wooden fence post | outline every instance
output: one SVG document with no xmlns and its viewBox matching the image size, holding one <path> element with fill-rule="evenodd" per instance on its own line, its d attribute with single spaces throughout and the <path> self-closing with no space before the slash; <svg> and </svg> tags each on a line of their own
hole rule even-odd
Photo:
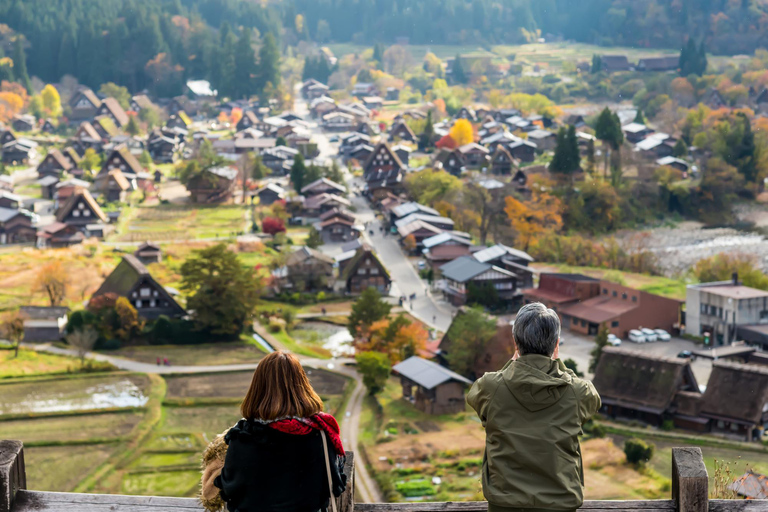
<svg viewBox="0 0 768 512">
<path fill-rule="evenodd" d="M 709 477 L 703 459 L 701 449 L 697 447 L 672 448 L 672 498 L 675 502 L 676 510 L 680 512 L 708 512 L 709 503 L 708 494 Z"/>
<path fill-rule="evenodd" d="M 346 460 L 344 470 L 344 474 L 347 475 L 346 489 L 342 495 L 337 498 L 337 506 L 338 512 L 354 512 L 355 501 L 354 498 L 355 476 L 354 466 L 355 464 L 353 451 L 346 451 Z M 3 512 L 1 508 L 0 512 Z"/>
<path fill-rule="evenodd" d="M 0 512 L 10 512 L 15 498 L 16 492 L 21 489 L 26 489 L 26 479 L 23 448 L 23 443 L 20 441 L 0 440 Z"/>
</svg>

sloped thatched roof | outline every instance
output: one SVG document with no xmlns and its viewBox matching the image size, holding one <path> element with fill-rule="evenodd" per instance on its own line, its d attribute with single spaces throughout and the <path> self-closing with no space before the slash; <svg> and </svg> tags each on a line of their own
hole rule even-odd
<svg viewBox="0 0 768 512">
<path fill-rule="evenodd" d="M 714 418 L 722 418 L 750 424 L 760 424 L 763 408 L 768 402 L 768 367 L 722 361 L 714 361 L 712 370 L 703 399 L 701 410 L 702 415 Z"/>
</svg>

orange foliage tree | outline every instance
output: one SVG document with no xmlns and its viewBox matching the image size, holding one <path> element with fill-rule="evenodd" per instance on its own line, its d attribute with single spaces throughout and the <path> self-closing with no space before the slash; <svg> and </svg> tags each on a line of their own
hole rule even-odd
<svg viewBox="0 0 768 512">
<path fill-rule="evenodd" d="M 236 126 L 241 119 L 243 115 L 242 109 L 236 107 L 232 109 L 230 116 L 230 121 L 234 127 L 235 126 Z"/>
<path fill-rule="evenodd" d="M 535 183 L 532 189 L 532 196 L 530 200 L 523 202 L 510 195 L 505 200 L 506 205 L 505 211 L 518 238 L 518 243 L 524 251 L 528 250 L 532 242 L 537 238 L 549 232 L 557 231 L 562 227 L 561 202 L 558 198 L 546 192 L 543 187 Z"/>
<path fill-rule="evenodd" d="M 425 349 L 428 338 L 428 332 L 418 323 L 412 322 L 401 314 L 393 320 L 385 319 L 374 322 L 367 328 L 361 337 L 356 340 L 355 347 L 357 351 L 372 351 L 388 355 L 391 362 L 395 364 L 407 358 L 418 354 Z"/>
</svg>

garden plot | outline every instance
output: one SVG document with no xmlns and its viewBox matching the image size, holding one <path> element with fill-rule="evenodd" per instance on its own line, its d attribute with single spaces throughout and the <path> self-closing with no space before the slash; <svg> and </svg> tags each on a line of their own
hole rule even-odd
<svg viewBox="0 0 768 512">
<path fill-rule="evenodd" d="M 118 241 L 133 242 L 138 242 L 151 239 L 156 242 L 191 239 L 199 239 L 227 237 L 244 232 L 246 228 L 246 208 L 238 205 L 199 206 L 177 205 L 161 205 L 152 207 L 140 207 L 136 209 L 133 217 L 128 222 L 127 229 L 118 237 Z"/>
</svg>

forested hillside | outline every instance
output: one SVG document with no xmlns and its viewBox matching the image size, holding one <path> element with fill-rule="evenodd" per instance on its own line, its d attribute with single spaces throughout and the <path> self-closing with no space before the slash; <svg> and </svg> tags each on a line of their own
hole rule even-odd
<svg viewBox="0 0 768 512">
<path fill-rule="evenodd" d="M 768 44 L 768 0 L 523 0 L 286 0 L 272 4 L 241 0 L 0 0 L 0 20 L 12 30 L 0 28 L 0 49 L 10 57 L 16 33 L 24 35 L 28 72 L 46 81 L 57 81 L 66 73 L 93 87 L 110 80 L 136 90 L 147 88 L 160 95 L 176 94 L 185 78 L 209 78 L 220 91 L 237 96 L 236 73 L 249 77 L 240 64 L 249 59 L 248 40 L 261 46 L 262 40 L 254 41 L 240 27 L 257 29 L 261 37 L 269 31 L 285 43 L 303 39 L 318 42 L 392 43 L 404 36 L 413 44 L 482 44 L 519 43 L 550 33 L 578 41 L 602 44 L 676 48 L 689 36 L 705 40 L 709 51 L 722 54 L 749 53 Z M 264 86 L 266 78 L 253 78 Z"/>
</svg>

